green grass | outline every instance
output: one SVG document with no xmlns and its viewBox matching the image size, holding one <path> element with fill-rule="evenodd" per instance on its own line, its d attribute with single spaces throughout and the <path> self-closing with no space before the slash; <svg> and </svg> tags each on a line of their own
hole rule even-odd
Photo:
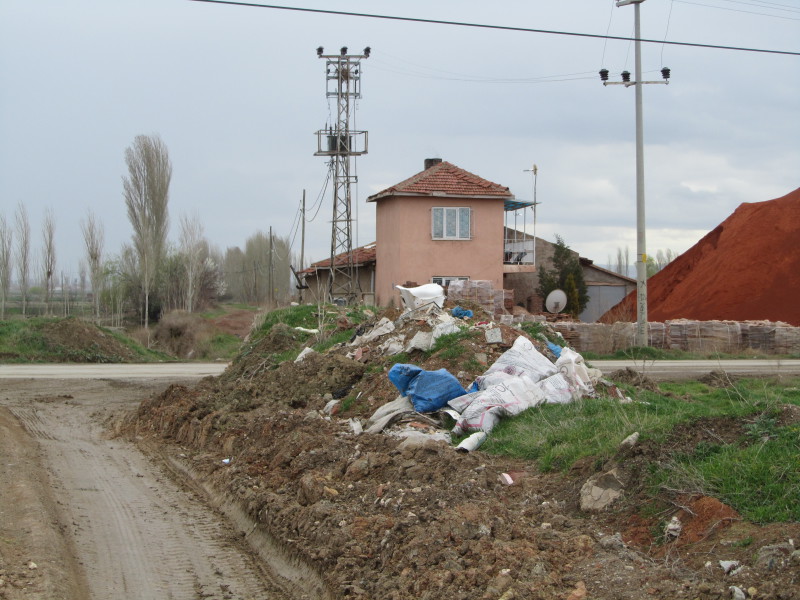
<svg viewBox="0 0 800 600">
<path fill-rule="evenodd" d="M 774 435 L 751 444 L 725 444 L 716 446 L 711 449 L 702 449 L 689 456 L 676 456 L 672 463 L 654 473 L 652 483 L 672 489 L 685 489 L 713 496 L 736 509 L 747 520 L 758 523 L 800 521 L 800 462 L 800 426 L 776 428 Z"/>
<path fill-rule="evenodd" d="M 203 360 L 225 359 L 229 359 L 235 356 L 238 352 L 243 341 L 238 337 L 232 334 L 222 333 L 217 333 L 209 341 L 208 348 L 203 353 Z"/>
<path fill-rule="evenodd" d="M 264 317 L 259 333 L 264 334 L 268 333 L 276 324 L 281 323 L 285 324 L 290 327 L 302 327 L 308 329 L 313 329 L 318 328 L 318 307 L 315 305 L 304 305 L 282 308 L 269 312 Z M 325 305 L 320 309 L 325 310 Z"/>
<path fill-rule="evenodd" d="M 676 425 L 709 418 L 728 417 L 744 421 L 742 439 L 729 444 L 702 442 L 689 455 L 673 455 L 667 465 L 653 465 L 650 486 L 654 494 L 661 489 L 695 491 L 718 497 L 753 522 L 796 521 L 800 519 L 800 426 L 780 427 L 775 417 L 778 405 L 784 403 L 800 404 L 800 388 L 797 380 L 782 382 L 759 379 L 740 380 L 734 389 L 714 388 L 698 382 L 665 383 L 660 386 L 665 394 L 629 391 L 639 402 L 622 404 L 610 398 L 585 399 L 564 405 L 545 405 L 529 410 L 514 418 L 501 420 L 481 449 L 489 452 L 534 461 L 542 471 L 566 471 L 578 460 L 591 459 L 598 468 L 616 454 L 620 442 L 633 432 L 640 432 L 640 443 L 648 439 L 658 443 L 664 442 Z"/>
</svg>

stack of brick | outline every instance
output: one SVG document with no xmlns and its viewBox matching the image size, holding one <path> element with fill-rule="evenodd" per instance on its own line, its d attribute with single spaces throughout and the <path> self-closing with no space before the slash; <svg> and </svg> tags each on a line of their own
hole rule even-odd
<svg viewBox="0 0 800 600">
<path fill-rule="evenodd" d="M 472 302 L 478 304 L 497 319 L 504 315 L 510 317 L 512 316 L 506 306 L 513 307 L 514 301 L 513 290 L 497 290 L 493 288 L 491 280 L 457 280 L 450 282 L 446 292 L 448 299 L 456 303 L 463 302 Z"/>
<path fill-rule="evenodd" d="M 706 354 L 721 353 L 734 353 L 744 349 L 750 349 L 769 354 L 794 354 L 800 352 L 800 328 L 781 323 L 762 321 L 737 322 L 733 321 L 696 321 L 681 319 L 663 323 L 655 322 L 648 323 L 649 345 L 655 348 L 682 350 Z M 555 322 L 552 327 L 574 343 L 573 347 L 580 352 L 594 352 L 600 354 L 608 354 L 635 346 L 636 323 L 619 322 L 608 325 L 596 323 Z"/>
</svg>

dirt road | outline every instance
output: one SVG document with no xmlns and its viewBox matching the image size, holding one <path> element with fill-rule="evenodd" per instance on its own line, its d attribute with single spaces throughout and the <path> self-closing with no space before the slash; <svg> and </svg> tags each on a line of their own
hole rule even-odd
<svg viewBox="0 0 800 600">
<path fill-rule="evenodd" d="M 166 388 L 166 382 L 91 380 L 28 380 L 3 379 L 0 385 L 0 599 L 198 599 L 293 598 L 284 590 L 286 583 L 266 570 L 253 554 L 242 534 L 206 504 L 204 496 L 173 481 L 158 464 L 148 459 L 135 446 L 120 439 L 108 439 L 105 423 L 115 414 L 133 408 L 143 396 Z"/>
</svg>

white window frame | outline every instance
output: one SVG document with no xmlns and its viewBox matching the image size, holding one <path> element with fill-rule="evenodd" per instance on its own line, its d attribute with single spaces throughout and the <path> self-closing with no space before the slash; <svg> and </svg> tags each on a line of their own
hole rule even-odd
<svg viewBox="0 0 800 600">
<path fill-rule="evenodd" d="M 453 281 L 461 280 L 464 281 L 468 281 L 470 277 L 466 276 L 433 276 L 431 279 L 431 283 L 435 283 L 441 285 L 442 287 L 446 287 Z"/>
<path fill-rule="evenodd" d="M 472 227 L 472 211 L 471 207 L 433 207 L 431 213 L 431 234 L 433 240 L 470 240 Z M 441 234 L 437 235 L 436 229 L 437 211 L 441 211 Z M 463 227 L 462 218 L 466 210 L 468 222 L 466 227 Z M 451 225 L 450 229 L 455 231 L 455 234 L 447 234 L 449 228 L 448 225 Z"/>
</svg>

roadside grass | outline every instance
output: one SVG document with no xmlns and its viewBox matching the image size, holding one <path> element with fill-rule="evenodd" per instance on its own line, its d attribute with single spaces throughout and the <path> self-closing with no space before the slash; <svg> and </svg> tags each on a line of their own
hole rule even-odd
<svg viewBox="0 0 800 600">
<path fill-rule="evenodd" d="M 242 340 L 235 335 L 227 333 L 217 333 L 208 340 L 207 348 L 205 348 L 200 357 L 204 360 L 209 360 L 224 359 L 228 360 L 235 356 L 241 347 Z"/>
<path fill-rule="evenodd" d="M 699 382 L 663 383 L 661 394 L 627 389 L 626 393 L 637 400 L 632 404 L 622 404 L 611 398 L 585 399 L 564 405 L 545 405 L 525 411 L 516 418 L 500 420 L 482 449 L 488 452 L 534 461 L 542 471 L 568 471 L 578 460 L 591 459 L 598 468 L 617 453 L 619 443 L 631 433 L 640 432 L 640 443 L 646 440 L 663 443 L 676 425 L 711 418 L 731 417 L 743 420 L 745 435 L 734 443 L 714 445 L 702 442 L 688 455 L 672 456 L 662 464 L 654 464 L 648 486 L 653 496 L 664 490 L 677 490 L 712 495 L 727 503 L 753 522 L 800 520 L 800 425 L 779 426 L 776 419 L 780 404 L 800 404 L 800 380 L 742 379 L 732 388 L 714 388 Z"/>
</svg>

